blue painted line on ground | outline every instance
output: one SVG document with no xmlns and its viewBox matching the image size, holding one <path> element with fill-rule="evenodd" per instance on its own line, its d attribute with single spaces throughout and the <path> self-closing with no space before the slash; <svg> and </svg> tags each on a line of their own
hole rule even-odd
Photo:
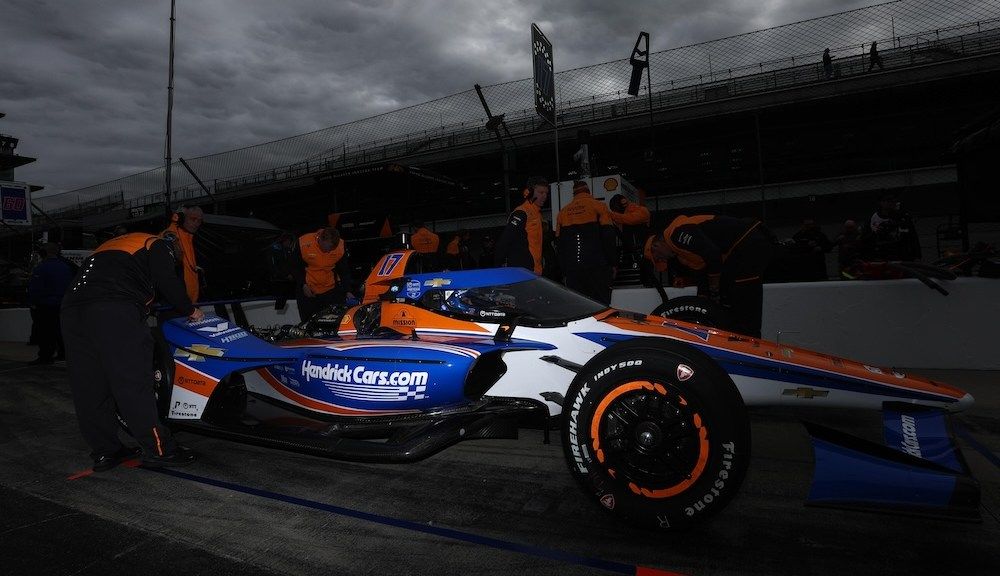
<svg viewBox="0 0 1000 576">
<path fill-rule="evenodd" d="M 957 433 L 974 449 L 981 454 L 996 467 L 1000 470 L 1000 459 L 994 454 L 988 448 L 973 437 L 966 427 L 958 423 L 955 423 L 954 427 Z"/>
<path fill-rule="evenodd" d="M 145 468 L 148 470 L 182 479 L 241 493 L 331 513 L 378 524 L 419 532 L 507 551 L 511 551 L 566 563 L 605 570 L 610 572 L 633 575 L 639 570 L 639 566 L 576 555 L 571 553 L 512 542 L 441 527 L 371 513 L 241 485 L 211 478 L 199 476 L 171 469 L 157 468 Z M 665 574 L 674 574 L 669 572 L 661 572 Z"/>
</svg>

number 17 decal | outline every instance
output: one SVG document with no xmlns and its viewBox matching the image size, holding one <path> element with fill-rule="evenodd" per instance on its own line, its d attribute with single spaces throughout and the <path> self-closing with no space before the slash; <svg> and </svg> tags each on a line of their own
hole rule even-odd
<svg viewBox="0 0 1000 576">
<path fill-rule="evenodd" d="M 383 262 L 376 276 L 387 276 L 391 275 L 396 267 L 403 257 L 403 253 L 393 253 L 388 255 Z"/>
</svg>

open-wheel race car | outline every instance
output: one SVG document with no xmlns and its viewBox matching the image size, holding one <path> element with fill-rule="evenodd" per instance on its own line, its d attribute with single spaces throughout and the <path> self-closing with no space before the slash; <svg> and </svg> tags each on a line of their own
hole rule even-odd
<svg viewBox="0 0 1000 576">
<path fill-rule="evenodd" d="M 822 406 L 882 410 L 886 445 L 845 436 L 833 430 L 812 426 L 818 475 L 809 498 L 816 504 L 874 507 L 978 518 L 978 490 L 947 430 L 946 413 L 970 407 L 973 398 L 961 390 L 919 377 L 664 317 L 614 310 L 519 268 L 409 274 L 410 251 L 387 253 L 368 277 L 362 303 L 348 308 L 330 309 L 297 326 L 258 328 L 248 325 L 238 306 L 191 324 L 180 318 L 162 324 L 154 380 L 161 416 L 173 426 L 242 441 L 356 461 L 397 462 L 419 460 L 464 439 L 515 438 L 519 427 L 559 428 L 569 471 L 597 504 L 627 522 L 659 529 L 680 529 L 720 511 L 737 492 L 747 470 L 750 453 L 749 406 Z"/>
</svg>

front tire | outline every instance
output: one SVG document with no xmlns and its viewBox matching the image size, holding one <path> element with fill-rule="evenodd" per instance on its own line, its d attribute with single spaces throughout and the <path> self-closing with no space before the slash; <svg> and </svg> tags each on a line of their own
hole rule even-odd
<svg viewBox="0 0 1000 576">
<path fill-rule="evenodd" d="M 616 345 L 598 355 L 580 372 L 568 392 L 564 408 L 563 445 L 569 469 L 584 490 L 609 512 L 628 523 L 655 529 L 674 530 L 686 528 L 720 511 L 736 493 L 746 473 L 750 452 L 749 420 L 741 396 L 729 376 L 705 354 L 685 344 L 657 338 L 639 338 Z"/>
</svg>

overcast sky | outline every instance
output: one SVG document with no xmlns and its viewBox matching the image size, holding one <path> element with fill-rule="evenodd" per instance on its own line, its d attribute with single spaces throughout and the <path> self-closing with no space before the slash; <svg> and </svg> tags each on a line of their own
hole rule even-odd
<svg viewBox="0 0 1000 576">
<path fill-rule="evenodd" d="M 655 51 L 779 25 L 876 3 L 872 0 L 688 0 L 612 2 L 605 0 L 559 0 L 547 2 L 520 0 L 177 0 L 173 134 L 173 157 L 192 158 L 324 128 L 470 89 L 475 82 L 484 85 L 531 77 L 529 24 L 536 22 L 553 43 L 557 71 L 628 57 L 639 30 L 649 31 Z M 0 132 L 20 138 L 18 153 L 39 160 L 16 171 L 16 179 L 46 186 L 45 194 L 76 189 L 163 165 L 169 35 L 170 0 L 4 0 L 0 6 L 0 98 Z"/>
</svg>

